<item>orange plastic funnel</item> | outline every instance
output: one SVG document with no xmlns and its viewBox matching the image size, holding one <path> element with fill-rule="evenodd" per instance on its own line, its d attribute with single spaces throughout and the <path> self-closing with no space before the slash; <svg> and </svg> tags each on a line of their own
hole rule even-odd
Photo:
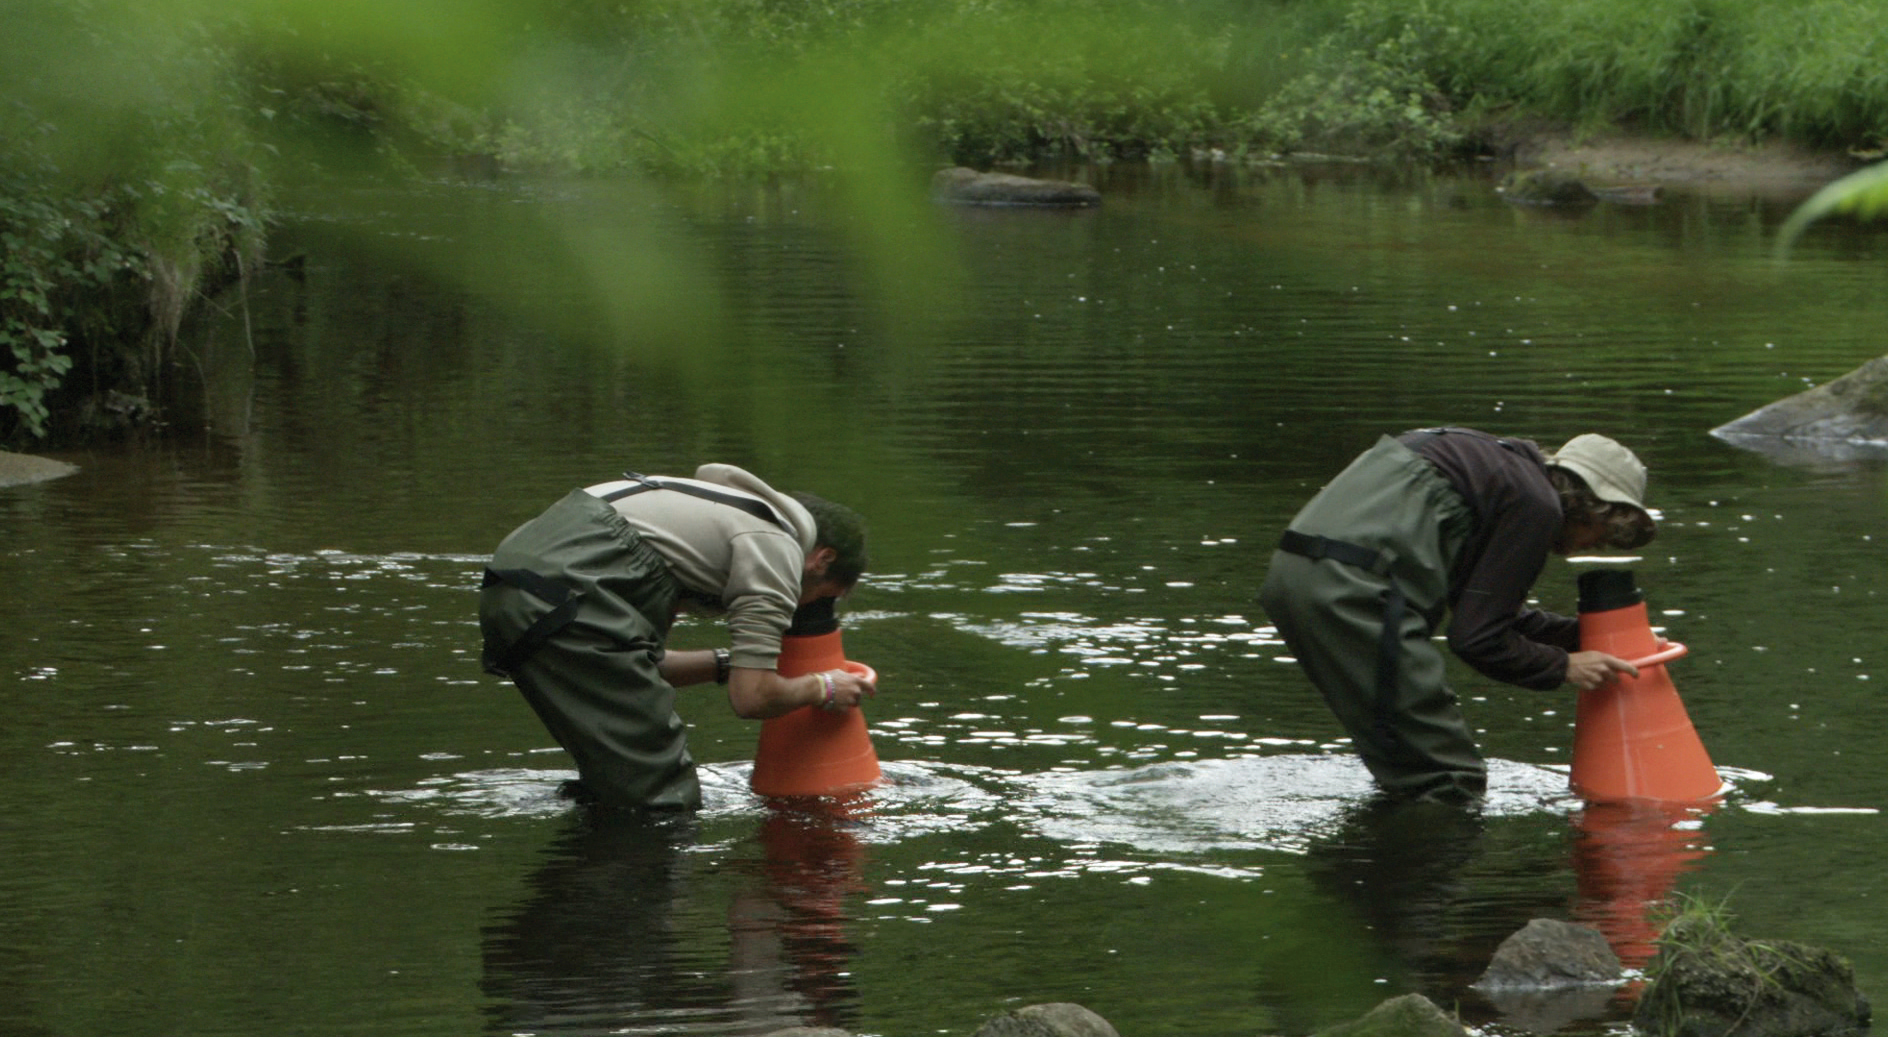
<svg viewBox="0 0 1888 1037">
<path fill-rule="evenodd" d="M 861 709 L 830 711 L 813 705 L 763 722 L 750 781 L 751 789 L 764 796 L 811 796 L 828 795 L 871 785 L 881 780 L 882 773 Z M 794 627 L 784 636 L 777 668 L 781 676 L 790 677 L 841 668 L 875 681 L 871 667 L 845 659 L 831 599 L 823 599 L 796 612 Z"/>
<path fill-rule="evenodd" d="M 1635 587 L 1630 570 L 1597 570 L 1580 574 L 1580 648 L 1601 651 L 1634 662 L 1638 677 L 1621 676 L 1579 695 L 1571 775 L 1573 789 L 1588 800 L 1602 801 L 1638 798 L 1690 804 L 1716 798 L 1725 786 L 1698 737 L 1665 665 L 1686 653 L 1684 646 L 1660 640 L 1651 629 L 1641 591 Z"/>
</svg>

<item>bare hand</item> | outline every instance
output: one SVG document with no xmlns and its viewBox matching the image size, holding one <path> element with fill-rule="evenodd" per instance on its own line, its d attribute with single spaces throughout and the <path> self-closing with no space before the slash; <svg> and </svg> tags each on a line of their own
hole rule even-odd
<svg viewBox="0 0 1888 1037">
<path fill-rule="evenodd" d="M 858 707 L 864 698 L 876 695 L 876 683 L 848 670 L 840 669 L 821 672 L 818 676 L 823 686 L 830 678 L 831 695 L 822 698 L 820 704 L 822 708 L 835 711 Z"/>
<path fill-rule="evenodd" d="M 1609 654 L 1597 651 L 1581 651 L 1569 653 L 1566 680 L 1582 691 L 1595 689 L 1623 674 L 1637 678 L 1639 671 L 1632 663 Z"/>
</svg>

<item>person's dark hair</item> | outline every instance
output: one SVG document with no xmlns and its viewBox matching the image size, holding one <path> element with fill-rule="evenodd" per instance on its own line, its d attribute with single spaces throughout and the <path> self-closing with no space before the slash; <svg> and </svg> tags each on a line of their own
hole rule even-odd
<svg viewBox="0 0 1888 1037">
<path fill-rule="evenodd" d="M 1605 545 L 1620 550 L 1633 550 L 1648 544 L 1656 534 L 1656 525 L 1648 513 L 1631 505 L 1612 503 L 1599 499 L 1578 475 L 1563 467 L 1551 466 L 1547 469 L 1548 476 L 1559 496 L 1564 523 L 1571 524 L 1601 523 L 1607 531 Z"/>
<path fill-rule="evenodd" d="M 855 584 L 867 567 L 866 538 L 867 532 L 863 518 L 851 509 L 809 493 L 795 492 L 790 495 L 806 508 L 816 522 L 816 546 L 830 547 L 835 553 L 835 559 L 827 570 L 826 577 L 848 588 Z"/>
</svg>

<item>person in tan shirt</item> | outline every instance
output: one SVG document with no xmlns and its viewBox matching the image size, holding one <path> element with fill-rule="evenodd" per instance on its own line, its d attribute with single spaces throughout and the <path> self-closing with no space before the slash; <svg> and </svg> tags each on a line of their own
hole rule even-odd
<svg viewBox="0 0 1888 1037">
<path fill-rule="evenodd" d="M 675 704 L 677 687 L 717 680 L 727 686 L 730 708 L 744 719 L 767 719 L 807 706 L 838 710 L 854 708 L 875 690 L 871 682 L 843 669 L 784 678 L 776 669 L 782 639 L 799 607 L 849 593 L 866 567 L 864 522 L 854 511 L 810 494 L 780 492 L 737 466 L 709 463 L 687 478 L 629 475 L 572 492 L 502 540 L 486 570 L 478 606 L 486 670 L 512 680 L 555 739 L 573 756 L 580 776 L 574 794 L 595 805 L 649 809 L 698 809 L 702 794 Z M 674 617 L 683 609 L 724 616 L 732 645 L 726 649 L 667 652 L 666 643 Z"/>
</svg>

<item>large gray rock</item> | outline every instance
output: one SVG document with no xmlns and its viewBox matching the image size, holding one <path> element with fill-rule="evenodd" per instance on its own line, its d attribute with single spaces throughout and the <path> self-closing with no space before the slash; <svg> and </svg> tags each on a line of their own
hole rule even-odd
<svg viewBox="0 0 1888 1037">
<path fill-rule="evenodd" d="M 1624 975 L 1623 966 L 1602 933 L 1591 927 L 1550 919 L 1535 919 L 1501 943 L 1484 974 L 1472 985 L 1501 1013 L 1505 1023 L 1531 1033 L 1553 1033 L 1579 1020 L 1602 1018 L 1609 1013 Z"/>
<path fill-rule="evenodd" d="M 1024 1007 L 989 1020 L 975 1033 L 974 1037 L 1119 1037 L 1115 1028 L 1104 1019 L 1081 1005 L 1070 1003 L 1049 1003 Z"/>
<path fill-rule="evenodd" d="M 0 451 L 0 487 L 45 481 L 62 477 L 80 470 L 75 465 L 38 456 Z"/>
<path fill-rule="evenodd" d="M 980 172 L 966 167 L 955 167 L 939 171 L 932 180 L 932 196 L 937 201 L 968 205 L 1004 205 L 1054 207 L 1086 207 L 1100 205 L 1100 193 L 1090 185 L 1066 181 L 1030 178 L 1009 174 Z"/>
<path fill-rule="evenodd" d="M 1679 918 L 1660 938 L 1660 950 L 1646 971 L 1654 978 L 1642 994 L 1633 1017 L 1634 1028 L 1653 1037 L 1831 1037 L 1863 1033 L 1872 1015 L 1868 1000 L 1856 990 L 1851 963 L 1829 950 L 1783 941 L 1749 941 Z"/>
<path fill-rule="evenodd" d="M 1316 1037 L 1466 1037 L 1467 1032 L 1457 1019 L 1443 1011 L 1421 994 L 1409 994 L 1387 1000 L 1359 1019 L 1320 1031 Z"/>
<path fill-rule="evenodd" d="M 1810 452 L 1838 459 L 1847 456 L 1881 456 L 1888 451 L 1888 355 L 1870 361 L 1835 380 L 1778 401 L 1712 430 L 1711 434 L 1732 444 L 1770 453 Z"/>
<path fill-rule="evenodd" d="M 1503 941 L 1475 986 L 1480 989 L 1555 988 L 1618 983 L 1623 977 L 1623 966 L 1603 934 L 1594 928 L 1553 919 L 1537 918 Z"/>
</svg>

